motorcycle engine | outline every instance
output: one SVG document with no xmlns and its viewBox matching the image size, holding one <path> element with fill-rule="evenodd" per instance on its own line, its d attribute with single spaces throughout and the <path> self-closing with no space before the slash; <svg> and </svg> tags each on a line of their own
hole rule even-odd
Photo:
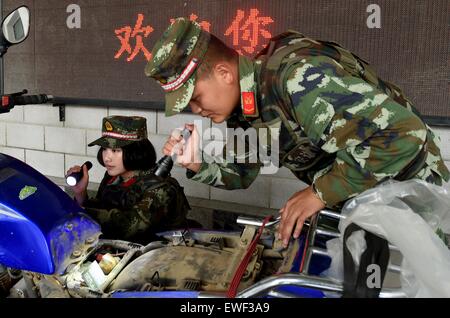
<svg viewBox="0 0 450 318">
<path fill-rule="evenodd" d="M 63 275 L 44 275 L 36 273 L 25 272 L 21 281 L 13 289 L 18 293 L 11 297 L 73 297 L 77 298 L 108 297 L 117 291 L 202 291 L 223 294 L 228 290 L 229 286 L 257 231 L 257 227 L 247 225 L 242 232 L 233 232 L 194 230 L 190 232 L 173 231 L 162 234 L 162 240 L 143 246 L 128 242 L 115 240 L 100 240 L 97 244 L 86 251 L 75 255 L 72 261 Z M 264 230 L 250 258 L 239 285 L 238 291 L 245 289 L 261 279 L 277 272 L 287 272 L 291 269 L 298 247 L 293 247 L 290 251 L 283 250 L 274 238 L 274 233 L 269 230 Z"/>
<path fill-rule="evenodd" d="M 180 233 L 175 233 L 165 238 L 173 240 L 168 246 L 156 249 L 143 254 L 126 266 L 116 278 L 108 291 L 121 290 L 148 291 L 167 290 L 184 290 L 218 292 L 225 292 L 228 288 L 231 281 L 256 231 L 255 227 L 247 227 L 242 233 L 209 232 L 203 231 L 194 233 L 188 238 Z M 258 244 L 256 249 L 252 255 L 239 285 L 239 289 L 243 289 L 253 284 L 257 278 L 261 275 L 263 267 L 263 253 L 265 248 L 264 244 Z M 272 258 L 281 263 L 283 256 L 279 253 L 273 253 Z M 269 235 L 265 241 L 272 247 L 273 235 Z M 269 270 L 272 275 L 274 270 Z"/>
</svg>

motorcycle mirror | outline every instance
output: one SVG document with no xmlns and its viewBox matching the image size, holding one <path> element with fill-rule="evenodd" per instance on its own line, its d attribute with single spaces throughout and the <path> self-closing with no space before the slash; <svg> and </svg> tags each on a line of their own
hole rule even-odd
<svg viewBox="0 0 450 318">
<path fill-rule="evenodd" d="M 9 44 L 8 46 L 20 43 L 24 41 L 27 37 L 29 32 L 30 24 L 30 13 L 28 7 L 24 6 L 21 6 L 9 14 L 5 18 L 2 22 L 1 28 L 4 40 L 6 40 Z"/>
</svg>

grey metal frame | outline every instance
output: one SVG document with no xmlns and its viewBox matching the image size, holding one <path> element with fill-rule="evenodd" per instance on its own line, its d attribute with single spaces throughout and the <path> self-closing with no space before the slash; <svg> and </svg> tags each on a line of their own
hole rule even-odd
<svg viewBox="0 0 450 318">
<path fill-rule="evenodd" d="M 339 231 L 326 230 L 320 227 L 319 220 L 322 216 L 338 220 L 345 219 L 345 216 L 329 210 L 321 210 L 317 216 L 312 218 L 309 222 L 305 222 L 305 225 L 310 227 L 307 235 L 308 247 L 306 252 L 304 265 L 301 273 L 288 273 L 271 276 L 260 281 L 248 288 L 238 293 L 237 297 L 242 298 L 266 296 L 272 296 L 289 298 L 296 296 L 274 290 L 283 285 L 290 285 L 315 289 L 325 292 L 330 293 L 331 297 L 339 297 L 343 291 L 343 287 L 342 283 L 334 280 L 308 274 L 311 260 L 314 255 L 330 256 L 327 250 L 313 246 L 317 235 L 327 236 L 331 238 L 336 238 L 340 236 Z M 403 298 L 407 296 L 399 289 L 383 288 L 380 294 L 380 298 Z M 263 224 L 261 220 L 244 217 L 238 217 L 237 224 L 259 226 Z M 387 270 L 396 273 L 400 273 L 400 267 L 390 263 Z M 279 216 L 277 219 L 267 224 L 266 226 L 272 226 L 280 222 Z M 390 251 L 399 251 L 395 246 L 389 244 Z"/>
</svg>

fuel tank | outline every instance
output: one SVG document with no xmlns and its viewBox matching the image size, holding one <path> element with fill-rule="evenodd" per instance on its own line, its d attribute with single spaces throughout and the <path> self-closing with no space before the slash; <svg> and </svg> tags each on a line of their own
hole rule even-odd
<svg viewBox="0 0 450 318">
<path fill-rule="evenodd" d="M 14 268 L 46 274 L 63 274 L 72 254 L 76 250 L 81 250 L 96 242 L 100 233 L 100 227 L 96 222 L 86 215 L 81 207 L 58 186 L 33 168 L 19 160 L 4 154 L 0 154 L 0 264 Z"/>
</svg>

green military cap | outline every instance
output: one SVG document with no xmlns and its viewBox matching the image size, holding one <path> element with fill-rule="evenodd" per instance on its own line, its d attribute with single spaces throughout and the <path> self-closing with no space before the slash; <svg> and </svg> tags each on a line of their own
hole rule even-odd
<svg viewBox="0 0 450 318">
<path fill-rule="evenodd" d="M 102 137 L 92 142 L 88 146 L 90 147 L 96 145 L 106 148 L 120 148 L 137 141 L 147 139 L 147 131 L 146 118 L 137 116 L 110 116 L 108 117 L 104 117 L 102 123 Z"/>
<path fill-rule="evenodd" d="M 188 104 L 192 96 L 195 85 L 195 73 L 201 62 L 207 50 L 210 38 L 210 34 L 202 29 L 198 23 L 185 18 L 177 18 L 168 28 L 152 49 L 152 57 L 146 66 L 145 71 L 146 76 L 151 77 L 158 81 L 165 92 L 166 116 L 171 116 L 181 112 Z"/>
</svg>

